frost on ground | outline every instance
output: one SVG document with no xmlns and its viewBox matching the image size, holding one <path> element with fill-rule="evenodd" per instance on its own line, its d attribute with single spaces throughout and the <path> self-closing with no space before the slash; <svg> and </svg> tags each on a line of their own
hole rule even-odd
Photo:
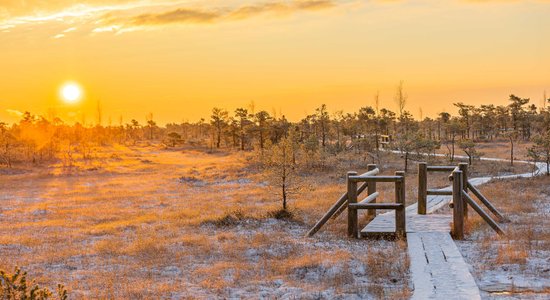
<svg viewBox="0 0 550 300">
<path fill-rule="evenodd" d="M 341 178 L 332 178 L 337 171 L 304 178 L 308 188 L 291 202 L 294 217 L 290 219 L 276 219 L 272 217 L 281 204 L 242 154 L 208 153 L 194 149 L 166 151 L 148 147 L 104 149 L 93 162 L 83 162 L 70 171 L 57 166 L 1 175 L 0 242 L 0 269 L 10 270 L 19 265 L 42 285 L 52 288 L 58 283 L 66 284 L 72 298 L 182 298 L 188 296 L 203 298 L 371 298 L 408 298 L 410 292 L 405 244 L 401 242 L 352 240 L 345 237 L 345 223 L 342 216 L 313 238 L 303 237 L 310 226 L 339 196 L 344 188 Z M 338 171 L 343 177 L 346 171 Z"/>
<path fill-rule="evenodd" d="M 550 230 L 550 177 L 544 176 L 535 178 L 495 181 L 481 187 L 483 193 L 510 219 L 510 223 L 503 223 L 507 235 L 503 237 L 497 237 L 494 232 L 477 217 L 473 217 L 468 223 L 471 232 L 466 241 L 457 243 L 466 261 L 471 265 L 471 269 L 484 298 L 491 299 L 550 299 Z"/>
</svg>

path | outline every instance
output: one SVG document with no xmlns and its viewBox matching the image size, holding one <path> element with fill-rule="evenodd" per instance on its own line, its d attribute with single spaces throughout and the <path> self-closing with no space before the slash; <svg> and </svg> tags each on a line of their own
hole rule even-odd
<svg viewBox="0 0 550 300">
<path fill-rule="evenodd" d="M 414 289 L 412 299 L 481 299 L 479 289 L 464 260 L 449 233 L 452 220 L 452 215 L 438 215 L 432 213 L 450 202 L 452 198 L 451 196 L 427 196 L 427 215 L 417 215 L 417 203 L 411 205 L 406 208 L 406 224 L 408 253 L 411 264 L 410 270 Z M 379 215 L 361 231 L 361 235 L 367 235 L 369 231 L 395 232 L 395 210 Z M 503 179 L 525 177 L 531 177 L 545 172 L 546 164 L 537 162 L 535 172 L 516 175 L 470 178 L 470 183 L 475 186 L 486 183 L 492 179 Z M 504 160 L 489 158 L 482 158 L 483 160 L 500 161 Z M 451 190 L 449 187 L 440 190 Z"/>
</svg>

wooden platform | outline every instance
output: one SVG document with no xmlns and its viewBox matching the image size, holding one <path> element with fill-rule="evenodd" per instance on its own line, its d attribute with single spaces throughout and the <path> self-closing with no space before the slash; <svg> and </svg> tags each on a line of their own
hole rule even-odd
<svg viewBox="0 0 550 300">
<path fill-rule="evenodd" d="M 450 224 L 452 221 L 452 215 L 440 215 L 434 214 L 422 215 L 414 214 L 407 212 L 408 214 L 406 218 L 406 233 L 417 232 L 441 232 L 450 233 Z M 378 216 L 365 227 L 361 232 L 361 236 L 370 238 L 387 237 L 392 237 L 395 233 L 395 216 L 394 212 L 390 212 Z"/>
</svg>

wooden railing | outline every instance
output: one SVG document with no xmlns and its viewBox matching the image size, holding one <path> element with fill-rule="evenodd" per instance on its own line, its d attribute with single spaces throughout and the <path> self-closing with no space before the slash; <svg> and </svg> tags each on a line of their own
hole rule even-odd
<svg viewBox="0 0 550 300">
<path fill-rule="evenodd" d="M 452 196 L 452 191 L 441 190 L 433 189 L 428 189 L 427 184 L 428 172 L 453 172 L 457 168 L 463 172 L 464 182 L 468 181 L 468 163 L 460 163 L 458 167 L 454 166 L 429 166 L 424 162 L 418 163 L 418 214 L 423 214 L 423 215 L 427 213 L 427 196 L 433 195 L 436 196 Z M 467 216 L 467 207 L 464 207 L 464 212 Z M 466 191 L 467 187 L 464 187 Z"/>
<path fill-rule="evenodd" d="M 347 179 L 348 193 L 348 236 L 356 238 L 359 238 L 358 210 L 364 209 L 371 210 L 386 209 L 395 210 L 395 233 L 397 237 L 404 237 L 406 232 L 405 199 L 405 173 L 401 171 L 397 171 L 394 176 L 357 176 L 357 172 L 348 172 Z M 395 203 L 375 203 L 379 193 L 375 191 L 359 202 L 358 201 L 357 187 L 360 182 L 366 183 L 389 182 L 395 183 Z"/>
<path fill-rule="evenodd" d="M 468 181 L 464 181 L 464 175 L 462 170 L 455 170 L 448 179 L 453 182 L 452 187 L 452 192 L 453 198 L 451 207 L 453 208 L 453 236 L 457 239 L 464 239 L 464 221 L 467 217 L 465 207 L 470 206 L 480 215 L 485 222 L 489 224 L 492 229 L 496 231 L 499 235 L 503 235 L 504 231 L 494 219 L 468 194 L 468 190 L 465 187 L 471 190 L 474 195 L 501 221 L 505 220 L 504 216 L 490 203 L 486 197 L 482 195 L 480 191 L 476 188 Z"/>
<path fill-rule="evenodd" d="M 461 163 L 457 166 L 429 166 L 425 163 L 419 163 L 418 170 L 418 214 L 426 214 L 427 206 L 427 196 L 432 195 L 452 196 L 452 201 L 449 206 L 453 209 L 453 236 L 457 239 L 464 239 L 464 222 L 468 217 L 468 207 L 470 206 L 499 234 L 505 233 L 495 220 L 487 213 L 483 210 L 482 206 L 477 203 L 468 192 L 471 191 L 474 196 L 496 217 L 498 221 L 506 221 L 506 219 L 477 188 L 470 183 L 468 177 L 468 163 Z M 427 180 L 428 172 L 451 172 L 449 179 L 452 183 L 452 191 L 442 190 L 432 190 L 427 188 Z"/>
<path fill-rule="evenodd" d="M 348 204 L 348 192 L 344 193 L 319 221 L 308 231 L 307 236 L 313 236 L 330 218 L 335 218 L 343 212 L 347 208 Z M 368 195 L 373 194 L 376 190 L 376 182 L 365 182 L 357 187 L 355 194 L 360 195 L 363 191 L 367 190 Z M 368 171 L 360 176 L 373 176 L 377 175 L 380 171 L 375 164 L 368 165 Z M 374 218 L 376 211 L 369 211 L 369 216 Z"/>
</svg>

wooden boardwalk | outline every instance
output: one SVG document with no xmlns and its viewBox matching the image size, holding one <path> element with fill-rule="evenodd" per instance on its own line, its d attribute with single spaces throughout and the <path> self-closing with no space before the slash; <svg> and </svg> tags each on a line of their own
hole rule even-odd
<svg viewBox="0 0 550 300">
<path fill-rule="evenodd" d="M 414 292 L 411 299 L 461 299 L 470 300 L 481 299 L 479 290 L 472 275 L 469 271 L 468 267 L 456 246 L 449 233 L 443 232 L 413 232 L 407 234 L 408 252 L 411 263 L 410 267 L 414 288 Z"/>
<path fill-rule="evenodd" d="M 408 253 L 411 264 L 411 276 L 414 287 L 413 299 L 481 299 L 478 287 L 465 262 L 449 233 L 452 216 L 444 214 L 431 214 L 451 201 L 451 196 L 428 196 L 427 203 L 427 215 L 418 215 L 416 203 L 406 208 L 406 225 Z M 395 211 L 390 212 L 379 215 L 366 226 L 361 232 L 361 236 L 371 236 L 395 232 Z"/>
<path fill-rule="evenodd" d="M 432 214 L 437 210 L 448 204 L 452 200 L 452 196 L 431 196 L 427 196 L 426 215 L 417 215 L 418 203 L 406 207 L 406 231 L 409 257 L 411 264 L 410 268 L 412 281 L 414 288 L 412 299 L 442 299 L 446 300 L 457 299 L 481 299 L 480 292 L 468 267 L 450 235 L 450 228 L 453 215 Z M 361 236 L 368 236 L 395 233 L 395 210 L 379 215 L 366 226 L 361 232 Z M 535 172 L 522 174 L 472 178 L 468 182 L 474 186 L 479 186 L 493 179 L 525 178 L 545 173 L 546 164 L 537 162 Z M 501 159 L 483 158 L 483 160 L 494 161 L 502 161 Z M 447 191 L 452 189 L 448 187 L 440 191 Z"/>
</svg>

